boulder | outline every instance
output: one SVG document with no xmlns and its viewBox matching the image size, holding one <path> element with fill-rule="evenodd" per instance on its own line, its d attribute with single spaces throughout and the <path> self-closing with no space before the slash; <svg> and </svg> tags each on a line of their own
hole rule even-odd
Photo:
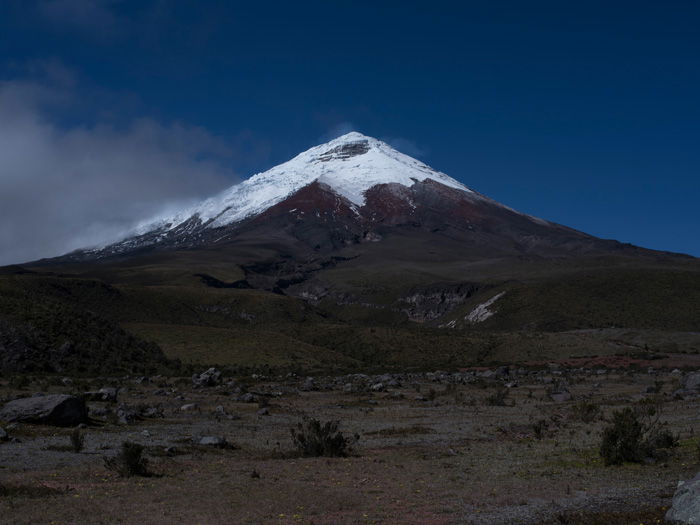
<svg viewBox="0 0 700 525">
<path fill-rule="evenodd" d="M 250 393 L 245 393 L 238 397 L 238 401 L 248 403 L 252 403 L 257 401 L 257 397 L 254 394 Z"/>
<path fill-rule="evenodd" d="M 93 401 L 116 402 L 117 400 L 118 389 L 111 387 L 106 387 L 96 391 L 83 393 L 83 398 L 87 401 Z"/>
<path fill-rule="evenodd" d="M 135 423 L 141 419 L 140 410 L 134 407 L 129 406 L 125 404 L 121 404 L 117 409 L 116 414 L 118 424 L 125 425 Z"/>
<path fill-rule="evenodd" d="M 141 409 L 141 416 L 144 418 L 164 418 L 164 412 L 162 408 L 153 406 L 148 406 Z"/>
<path fill-rule="evenodd" d="M 312 377 L 307 377 L 303 384 L 299 387 L 300 390 L 306 392 L 311 391 L 318 390 L 318 387 L 314 378 Z"/>
<path fill-rule="evenodd" d="M 199 406 L 195 403 L 191 403 L 183 405 L 180 407 L 180 411 L 184 412 L 188 412 L 195 411 L 199 409 Z"/>
<path fill-rule="evenodd" d="M 60 394 L 46 395 L 27 398 L 23 398 L 8 402 L 0 411 L 0 420 L 11 422 L 17 422 L 43 424 L 58 426 L 75 426 L 88 421 L 88 410 L 84 400 L 78 397 Z"/>
<path fill-rule="evenodd" d="M 229 445 L 226 439 L 222 437 L 210 436 L 201 437 L 197 443 L 202 446 L 208 446 L 220 448 L 225 448 Z"/>
<path fill-rule="evenodd" d="M 685 390 L 694 391 L 700 389 L 700 372 L 694 372 L 688 374 L 684 379 L 683 383 L 683 387 Z"/>
<path fill-rule="evenodd" d="M 665 516 L 666 521 L 677 524 L 688 525 L 696 525 L 700 524 L 700 472 L 693 479 L 679 482 L 677 489 L 673 497 L 672 505 Z"/>
<path fill-rule="evenodd" d="M 9 437 L 6 431 L 1 427 L 0 428 L 0 441 L 5 441 L 9 439 Z"/>
<path fill-rule="evenodd" d="M 563 403 L 572 400 L 572 396 L 570 392 L 565 389 L 561 389 L 550 393 L 549 396 L 551 400 L 557 403 Z"/>
<path fill-rule="evenodd" d="M 198 375 L 194 374 L 192 378 L 193 386 L 196 387 L 210 387 L 219 385 L 221 383 L 222 373 L 217 369 L 212 367 Z"/>
</svg>

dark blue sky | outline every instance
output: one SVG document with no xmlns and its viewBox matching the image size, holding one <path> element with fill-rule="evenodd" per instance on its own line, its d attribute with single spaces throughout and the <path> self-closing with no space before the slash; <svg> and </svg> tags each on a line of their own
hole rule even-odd
<svg viewBox="0 0 700 525">
<path fill-rule="evenodd" d="M 274 2 L 108 0 L 3 0 L 0 4 L 0 80 L 59 86 L 75 95 L 66 103 L 46 103 L 40 118 L 51 121 L 56 131 L 111 126 L 113 130 L 126 129 L 143 116 L 162 126 L 196 126 L 231 149 L 217 161 L 240 177 L 265 169 L 350 128 L 383 139 L 483 193 L 514 208 L 606 238 L 700 256 L 700 3 L 695 1 L 596 1 L 336 2 L 324 1 Z"/>
</svg>

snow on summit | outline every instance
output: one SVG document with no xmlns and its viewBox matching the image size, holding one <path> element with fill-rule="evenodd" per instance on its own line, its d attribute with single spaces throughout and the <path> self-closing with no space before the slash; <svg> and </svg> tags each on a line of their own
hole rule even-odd
<svg viewBox="0 0 700 525">
<path fill-rule="evenodd" d="M 443 173 L 436 171 L 419 161 L 399 152 L 380 140 L 355 132 L 351 132 L 322 145 L 316 146 L 269 170 L 255 175 L 244 181 L 201 203 L 174 216 L 149 221 L 140 228 L 142 232 L 168 225 L 172 228 L 194 216 L 211 227 L 223 226 L 263 212 L 300 189 L 316 181 L 325 184 L 357 206 L 365 204 L 364 192 L 377 184 L 396 183 L 411 187 L 416 181 L 431 179 L 447 186 L 471 193 L 470 189 Z"/>
</svg>

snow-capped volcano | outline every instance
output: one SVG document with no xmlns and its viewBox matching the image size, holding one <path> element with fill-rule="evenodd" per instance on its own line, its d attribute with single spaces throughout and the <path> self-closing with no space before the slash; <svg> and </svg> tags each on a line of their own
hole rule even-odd
<svg viewBox="0 0 700 525">
<path fill-rule="evenodd" d="M 448 243 L 466 257 L 507 256 L 522 254 L 550 255 L 563 253 L 608 250 L 598 239 L 565 227 L 515 211 L 471 189 L 454 179 L 372 137 L 352 132 L 310 149 L 286 162 L 254 176 L 194 206 L 144 222 L 136 231 L 123 240 L 105 247 L 76 252 L 65 257 L 72 260 L 96 259 L 146 250 L 213 248 L 261 245 L 278 252 L 303 254 L 328 253 L 363 244 L 380 242 L 388 237 L 397 238 L 408 249 L 426 241 L 434 245 Z"/>
<path fill-rule="evenodd" d="M 160 227 L 175 228 L 192 217 L 196 217 L 210 228 L 221 227 L 261 213 L 313 182 L 323 184 L 358 207 L 365 205 L 365 192 L 376 185 L 394 183 L 409 187 L 415 183 L 430 179 L 449 187 L 471 193 L 470 189 L 447 175 L 431 168 L 419 161 L 399 152 L 384 142 L 357 132 L 351 132 L 322 145 L 316 146 L 269 170 L 255 175 L 194 207 L 184 210 L 176 215 L 148 221 L 139 228 L 141 234 Z"/>
</svg>

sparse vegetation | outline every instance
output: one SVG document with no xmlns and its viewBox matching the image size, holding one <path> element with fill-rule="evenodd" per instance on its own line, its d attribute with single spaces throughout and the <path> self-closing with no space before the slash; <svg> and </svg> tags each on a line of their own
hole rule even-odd
<svg viewBox="0 0 700 525">
<path fill-rule="evenodd" d="M 338 431 L 339 422 L 334 420 L 323 423 L 316 419 L 312 418 L 305 418 L 302 422 L 298 423 L 297 428 L 292 428 L 291 433 L 294 444 L 303 457 L 343 457 L 349 454 L 353 442 L 358 440 L 359 436 L 355 435 L 353 439 L 347 437 Z"/>
<path fill-rule="evenodd" d="M 493 406 L 509 406 L 507 401 L 509 394 L 508 389 L 497 389 L 493 394 L 489 395 L 486 399 L 486 404 Z"/>
<path fill-rule="evenodd" d="M 61 494 L 63 491 L 43 485 L 15 485 L 3 483 L 0 483 L 0 498 L 36 498 L 53 496 Z"/>
<path fill-rule="evenodd" d="M 600 414 L 600 407 L 596 404 L 585 400 L 574 404 L 571 408 L 571 418 L 586 423 L 592 423 Z"/>
<path fill-rule="evenodd" d="M 133 442 L 125 441 L 122 445 L 122 449 L 119 454 L 113 457 L 104 457 L 104 463 L 107 468 L 122 477 L 142 476 L 147 477 L 153 475 L 148 469 L 148 461 L 142 457 L 144 449 L 142 445 Z"/>
<path fill-rule="evenodd" d="M 70 444 L 72 449 L 75 453 L 79 453 L 83 450 L 84 446 L 85 438 L 81 432 L 79 428 L 75 428 L 70 435 Z"/>
<path fill-rule="evenodd" d="M 635 462 L 640 463 L 649 458 L 657 458 L 661 450 L 677 446 L 679 440 L 659 423 L 658 410 L 650 407 L 642 411 L 630 407 L 626 407 L 621 410 L 613 412 L 611 423 L 604 429 L 600 449 L 600 454 L 606 465 L 619 465 L 625 462 Z"/>
</svg>

